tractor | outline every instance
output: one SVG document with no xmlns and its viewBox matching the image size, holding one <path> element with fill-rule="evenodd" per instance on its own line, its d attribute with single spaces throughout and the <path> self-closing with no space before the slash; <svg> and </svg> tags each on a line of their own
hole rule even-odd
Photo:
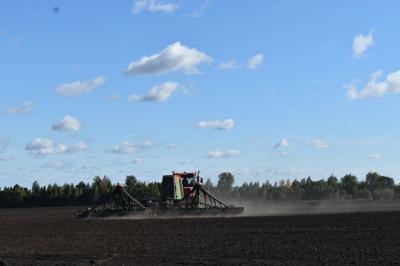
<svg viewBox="0 0 400 266">
<path fill-rule="evenodd" d="M 203 185 L 203 178 L 199 177 L 199 172 L 172 172 L 172 175 L 163 175 L 161 186 L 161 201 L 158 202 L 153 199 L 142 199 L 140 202 L 127 192 L 123 186 L 118 184 L 115 188 L 114 192 L 104 201 L 94 207 L 74 213 L 74 218 L 98 218 L 114 216 L 132 216 L 145 218 L 158 217 L 170 217 L 193 216 L 203 215 L 204 216 L 234 216 L 243 214 L 245 208 L 228 205 L 207 191 Z"/>
</svg>

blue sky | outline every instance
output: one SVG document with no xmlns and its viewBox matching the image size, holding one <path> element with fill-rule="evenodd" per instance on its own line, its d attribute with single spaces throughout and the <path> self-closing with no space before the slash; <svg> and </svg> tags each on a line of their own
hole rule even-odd
<svg viewBox="0 0 400 266">
<path fill-rule="evenodd" d="M 233 171 L 239 184 L 243 182 L 301 178 L 309 176 L 318 179 L 334 174 L 340 177 L 349 172 L 363 178 L 368 171 L 376 171 L 393 177 L 399 183 L 400 126 L 398 122 L 400 93 L 400 55 L 398 48 L 400 37 L 398 12 L 400 5 L 397 1 L 258 1 L 175 0 L 100 1 L 7 1 L 0 2 L 0 185 L 29 185 L 37 179 L 41 184 L 89 181 L 96 175 L 106 175 L 120 183 L 128 173 L 147 181 L 160 180 L 160 176 L 174 170 L 191 171 L 198 170 L 215 182 L 219 172 Z"/>
</svg>

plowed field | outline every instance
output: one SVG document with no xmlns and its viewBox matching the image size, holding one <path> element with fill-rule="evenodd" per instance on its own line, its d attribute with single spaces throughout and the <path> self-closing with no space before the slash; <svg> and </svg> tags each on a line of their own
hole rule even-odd
<svg viewBox="0 0 400 266">
<path fill-rule="evenodd" d="M 0 210 L 0 260 L 6 265 L 108 265 L 183 264 L 187 265 L 200 264 L 244 264 L 248 265 L 267 264 L 290 264 L 294 265 L 311 264 L 334 264 L 339 265 L 354 264 L 367 265 L 400 264 L 400 212 L 396 211 L 337 214 L 255 217 L 219 218 L 148 219 L 144 220 L 127 219 L 91 220 L 73 220 L 71 213 L 76 209 L 68 208 L 35 208 L 33 209 L 18 209 Z"/>
</svg>

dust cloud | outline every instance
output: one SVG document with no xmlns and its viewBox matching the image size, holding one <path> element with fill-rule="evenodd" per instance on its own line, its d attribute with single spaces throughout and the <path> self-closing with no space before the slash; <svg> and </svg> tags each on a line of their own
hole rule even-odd
<svg viewBox="0 0 400 266">
<path fill-rule="evenodd" d="M 369 212 L 396 211 L 400 211 L 400 201 L 392 200 L 378 200 L 374 201 L 362 200 L 348 200 L 332 201 L 326 200 L 282 202 L 266 201 L 238 201 L 226 200 L 224 201 L 230 205 L 237 207 L 244 207 L 244 213 L 240 215 L 194 215 L 185 215 L 181 216 L 177 215 L 150 215 L 147 213 L 135 214 L 131 214 L 116 217 L 114 216 L 101 218 L 103 219 L 118 220 L 131 220 L 154 219 L 164 219 L 217 218 L 242 217 L 259 216 L 287 216 L 304 215 L 323 214 L 346 213 Z"/>
<path fill-rule="evenodd" d="M 290 202 L 246 201 L 226 201 L 235 206 L 241 206 L 245 208 L 243 216 L 270 216 L 293 215 L 319 214 L 338 213 L 368 212 L 385 211 L 400 211 L 400 201 L 390 200 L 381 200 L 377 201 L 367 200 L 342 200 L 338 201 L 326 200 L 321 200 L 317 201 L 296 201 Z"/>
</svg>

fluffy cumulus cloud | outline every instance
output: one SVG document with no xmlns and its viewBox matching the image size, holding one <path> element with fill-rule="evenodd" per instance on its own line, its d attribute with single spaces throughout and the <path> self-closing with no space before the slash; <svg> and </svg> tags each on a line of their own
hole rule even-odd
<svg viewBox="0 0 400 266">
<path fill-rule="evenodd" d="M 51 139 L 45 138 L 37 138 L 30 143 L 26 145 L 25 149 L 31 154 L 34 155 L 49 155 L 56 154 L 71 153 L 79 151 L 87 148 L 88 147 L 86 143 L 81 142 L 74 144 L 69 145 L 67 144 L 59 144 L 55 142 Z"/>
<path fill-rule="evenodd" d="M 369 157 L 370 160 L 379 160 L 383 157 L 382 156 L 380 153 L 376 153 L 374 154 L 370 154 Z"/>
<path fill-rule="evenodd" d="M 255 69 L 261 66 L 264 60 L 264 55 L 262 54 L 256 54 L 256 55 L 250 58 L 247 63 L 248 68 L 253 69 Z"/>
<path fill-rule="evenodd" d="M 291 144 L 287 138 L 283 138 L 273 147 L 276 149 L 278 148 L 290 146 Z"/>
<path fill-rule="evenodd" d="M 11 107 L 5 110 L 4 113 L 10 115 L 20 114 L 29 113 L 32 111 L 34 103 L 31 100 L 30 102 L 26 102 L 19 106 L 17 106 Z"/>
<path fill-rule="evenodd" d="M 77 119 L 74 117 L 68 115 L 66 116 L 58 122 L 52 125 L 52 129 L 58 131 L 69 131 L 76 132 L 80 130 L 81 128 L 81 122 Z"/>
<path fill-rule="evenodd" d="M 172 95 L 180 86 L 178 83 L 170 82 L 165 82 L 165 83 L 158 85 L 153 86 L 147 94 L 143 96 L 135 95 L 130 95 L 128 99 L 130 101 L 153 101 L 164 102 L 168 100 Z"/>
<path fill-rule="evenodd" d="M 73 96 L 92 92 L 98 87 L 102 85 L 106 82 L 106 78 L 104 76 L 100 75 L 91 80 L 87 81 L 76 81 L 69 83 L 65 83 L 60 85 L 56 87 L 55 91 L 59 94 L 63 95 L 64 96 Z"/>
<path fill-rule="evenodd" d="M 164 74 L 176 71 L 182 71 L 189 74 L 199 73 L 198 66 L 202 63 L 210 63 L 213 59 L 206 54 L 194 48 L 190 48 L 183 45 L 179 42 L 176 42 L 163 49 L 160 53 L 149 56 L 142 57 L 140 60 L 130 63 L 130 64 L 125 72 L 126 75 L 155 74 Z"/>
<path fill-rule="evenodd" d="M 151 140 L 147 140 L 142 143 L 138 144 L 135 144 L 128 141 L 123 141 L 123 142 L 119 144 L 113 145 L 107 149 L 107 152 L 111 153 L 122 154 L 126 155 L 127 154 L 131 154 L 136 153 L 140 150 L 142 150 L 146 148 L 151 147 L 155 145 L 155 142 Z"/>
<path fill-rule="evenodd" d="M 137 14 L 141 12 L 146 10 L 153 13 L 157 12 L 166 13 L 171 13 L 177 10 L 179 7 L 178 5 L 174 3 L 161 1 L 153 0 L 135 0 L 134 4 L 133 5 L 132 12 L 133 14 Z"/>
<path fill-rule="evenodd" d="M 207 157 L 210 158 L 227 158 L 235 156 L 240 155 L 240 151 L 238 150 L 232 150 L 224 151 L 216 150 L 208 153 Z"/>
<path fill-rule="evenodd" d="M 210 129 L 221 130 L 231 130 L 235 125 L 235 121 L 232 119 L 225 119 L 227 120 L 222 120 L 204 121 L 200 121 L 196 126 L 200 128 Z"/>
<path fill-rule="evenodd" d="M 358 58 L 361 58 L 364 54 L 368 48 L 374 44 L 373 33 L 371 30 L 370 33 L 367 35 L 360 34 L 354 37 L 353 42 L 353 51 L 354 55 Z"/>
<path fill-rule="evenodd" d="M 325 141 L 318 139 L 314 139 L 310 141 L 307 143 L 315 148 L 320 149 L 326 148 L 328 147 L 328 143 Z"/>
<path fill-rule="evenodd" d="M 240 67 L 240 65 L 237 61 L 231 60 L 230 61 L 222 62 L 220 63 L 219 68 L 223 70 L 227 70 L 236 69 Z"/>
<path fill-rule="evenodd" d="M 385 78 L 381 79 L 383 73 L 382 69 L 370 75 L 369 80 L 367 84 L 363 89 L 359 90 L 352 84 L 344 85 L 347 90 L 347 97 L 351 99 L 363 99 L 371 97 L 381 97 L 387 94 L 395 94 L 400 93 L 400 71 L 394 72 L 387 74 Z"/>
</svg>

